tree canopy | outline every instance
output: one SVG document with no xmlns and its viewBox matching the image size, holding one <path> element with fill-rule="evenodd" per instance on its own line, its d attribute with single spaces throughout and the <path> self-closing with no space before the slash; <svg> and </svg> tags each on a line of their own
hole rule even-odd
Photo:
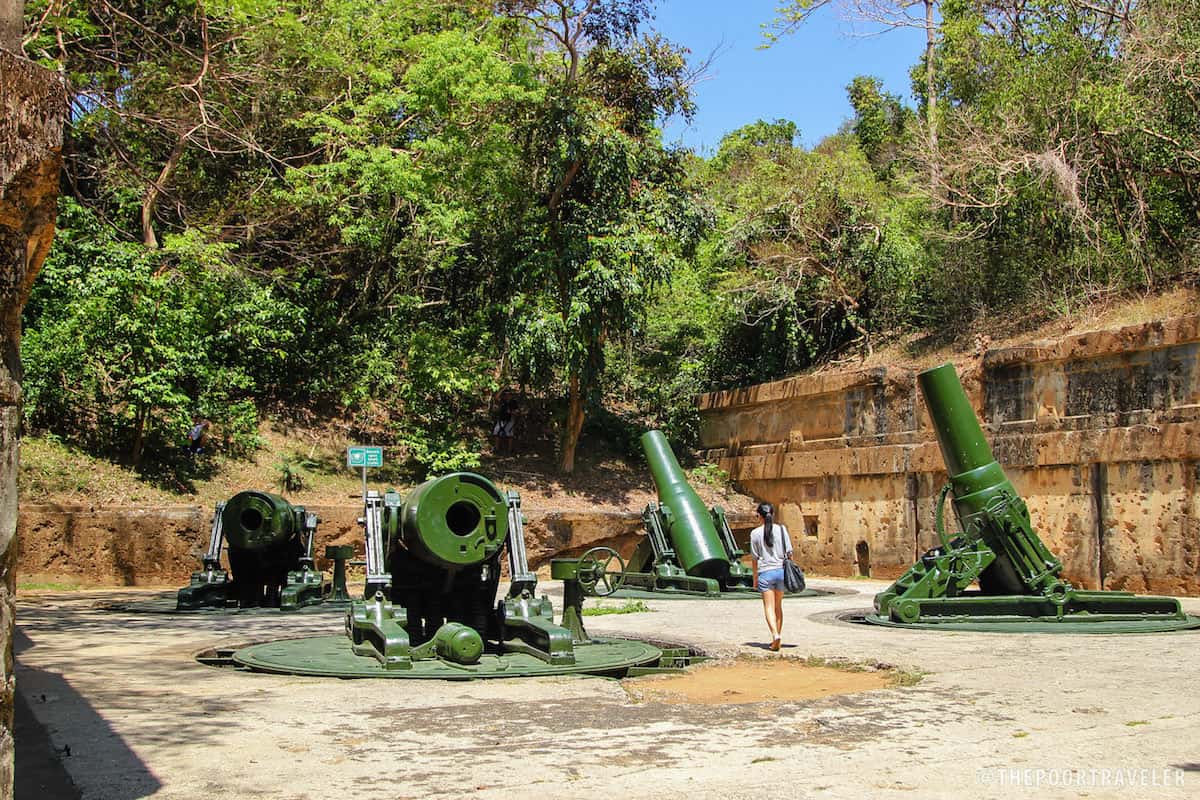
<svg viewBox="0 0 1200 800">
<path fill-rule="evenodd" d="M 28 424 L 136 463 L 167 448 L 195 413 L 215 420 L 231 452 L 253 450 L 259 412 L 269 409 L 340 416 L 356 435 L 401 447 L 419 471 L 477 466 L 489 398 L 512 384 L 545 411 L 562 470 L 570 472 L 584 424 L 664 427 L 682 444 L 695 434 L 695 393 L 779 377 L 849 351 L 866 352 L 895 331 L 952 329 L 982 315 L 1023 306 L 1066 308 L 1081 298 L 1194 277 L 1200 225 L 1200 9 L 1185 0 L 1009 3 L 984 0 L 843 4 L 851 13 L 927 28 L 929 46 L 914 55 L 914 109 L 865 74 L 846 86 L 853 114 L 841 131 L 806 150 L 791 120 L 746 121 L 708 159 L 662 142 L 663 121 L 695 111 L 690 53 L 655 32 L 651 0 L 210 0 L 29 0 L 25 52 L 70 79 L 72 108 L 58 239 L 25 315 Z M 784 5 L 774 46 L 788 47 L 817 3 Z"/>
</svg>

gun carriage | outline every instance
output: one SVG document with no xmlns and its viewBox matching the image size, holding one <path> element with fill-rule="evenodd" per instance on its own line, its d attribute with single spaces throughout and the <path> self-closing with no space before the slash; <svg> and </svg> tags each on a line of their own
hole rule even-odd
<svg viewBox="0 0 1200 800">
<path fill-rule="evenodd" d="M 689 483 L 665 436 L 660 431 L 652 430 L 642 435 L 641 442 L 658 496 L 658 502 L 647 505 L 642 514 L 645 537 L 640 540 L 621 576 L 613 573 L 612 578 L 622 582 L 621 597 L 648 593 L 656 598 L 685 597 L 723 598 L 759 596 L 753 584 L 753 571 L 740 561 L 746 554 L 737 544 L 724 510 L 720 507 L 707 508 Z M 818 591 L 806 589 L 796 595 L 815 595 Z"/>
<path fill-rule="evenodd" d="M 1200 619 L 1184 614 L 1175 598 L 1136 595 L 1130 592 L 1081 590 L 1062 578 L 1062 563 L 1045 545 L 1033 528 L 1029 510 L 995 459 L 953 366 L 947 364 L 919 373 L 918 382 L 936 433 L 950 480 L 937 499 L 935 525 L 941 543 L 926 553 L 889 588 L 875 597 L 875 613 L 866 620 L 881 625 L 951 629 L 1105 633 L 1168 631 L 1200 626 Z M 960 531 L 950 536 L 945 529 L 942 507 L 950 496 Z"/>
<path fill-rule="evenodd" d="M 313 545 L 319 518 L 301 506 L 293 506 L 280 496 L 261 491 L 243 491 L 216 505 L 208 548 L 202 559 L 202 568 L 192 574 L 189 586 L 178 590 L 176 610 L 235 607 L 240 608 L 272 607 L 290 610 L 322 602 L 328 591 L 323 576 L 314 566 Z M 221 554 L 225 549 L 230 570 L 221 568 Z"/>
<path fill-rule="evenodd" d="M 581 609 L 586 586 L 593 594 L 608 594 L 621 584 L 606 568 L 615 561 L 618 576 L 624 567 L 616 553 L 600 547 L 577 559 L 552 560 L 551 576 L 564 582 L 565 608 L 557 624 L 549 597 L 536 595 L 537 577 L 528 566 L 519 494 L 500 491 L 488 478 L 461 471 L 429 480 L 408 493 L 367 491 L 362 520 L 366 541 L 364 597 L 351 603 L 345 618 L 345 636 L 287 640 L 243 648 L 233 655 L 234 662 L 256 670 L 326 676 L 460 679 L 577 673 L 625 674 L 631 669 L 677 669 L 688 654 L 671 651 L 671 666 L 659 667 L 665 651 L 643 641 L 591 638 L 583 625 Z M 510 588 L 497 599 L 502 567 L 507 566 Z"/>
</svg>

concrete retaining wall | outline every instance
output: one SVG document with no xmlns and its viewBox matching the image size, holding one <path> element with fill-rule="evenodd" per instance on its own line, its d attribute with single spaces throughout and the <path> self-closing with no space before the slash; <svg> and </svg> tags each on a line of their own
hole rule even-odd
<svg viewBox="0 0 1200 800">
<path fill-rule="evenodd" d="M 998 459 L 1029 506 L 1038 534 L 1064 562 L 1067 578 L 1084 587 L 1200 595 L 1200 357 L 1199 315 L 985 352 L 957 367 Z M 747 492 L 777 504 L 808 569 L 826 574 L 895 577 L 935 543 L 933 503 L 947 475 L 911 369 L 891 367 L 807 376 L 701 396 L 701 440 L 707 459 L 719 463 Z"/>
</svg>

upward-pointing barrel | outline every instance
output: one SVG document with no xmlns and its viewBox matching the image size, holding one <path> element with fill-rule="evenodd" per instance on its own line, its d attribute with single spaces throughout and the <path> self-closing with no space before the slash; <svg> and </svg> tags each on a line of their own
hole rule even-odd
<svg viewBox="0 0 1200 800">
<path fill-rule="evenodd" d="M 667 535 L 681 566 L 689 576 L 721 579 L 729 572 L 729 560 L 716 530 L 711 513 L 688 483 L 665 436 L 660 431 L 652 430 L 642 435 L 641 441 L 657 491 L 660 503 L 669 513 Z"/>
<path fill-rule="evenodd" d="M 945 364 L 918 374 L 918 381 L 932 421 L 952 486 L 956 506 L 961 517 L 981 510 L 987 506 L 997 492 L 1006 492 L 1016 498 L 1017 493 L 996 461 L 982 430 L 975 412 L 968 399 L 952 364 Z"/>
<path fill-rule="evenodd" d="M 918 381 L 935 429 L 952 488 L 955 509 L 961 524 L 981 513 L 994 517 L 1001 504 L 1007 507 L 1019 497 L 1000 465 L 996 462 L 952 363 L 918 373 Z M 1018 570 L 1007 547 L 999 541 L 989 543 L 997 554 L 995 560 L 980 576 L 980 584 L 986 592 L 994 594 L 1019 594 L 1028 591 L 1021 574 L 1043 570 L 1056 561 L 1029 528 L 1029 535 L 1036 543 L 1031 560 L 1040 566 Z M 1014 525 L 1025 528 L 1029 518 L 1020 503 L 1021 513 L 1010 507 L 1009 512 L 1017 515 Z M 1018 554 L 1018 560 L 1024 562 L 1024 556 Z"/>
<path fill-rule="evenodd" d="M 919 373 L 918 379 L 922 393 L 934 425 L 948 474 L 954 476 L 982 467 L 994 461 L 990 448 L 984 436 L 976 415 L 963 389 L 953 365 L 948 363 Z"/>
</svg>

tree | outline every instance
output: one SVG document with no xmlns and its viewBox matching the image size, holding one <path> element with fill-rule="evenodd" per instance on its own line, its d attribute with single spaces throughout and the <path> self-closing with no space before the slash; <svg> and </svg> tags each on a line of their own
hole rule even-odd
<svg viewBox="0 0 1200 800">
<path fill-rule="evenodd" d="M 761 129 L 761 121 L 727 135 L 709 166 L 708 194 L 720 209 L 714 257 L 728 275 L 720 289 L 731 298 L 723 334 L 712 357 L 713 381 L 719 385 L 769 380 L 806 367 L 853 342 L 870 353 L 872 333 L 887 324 L 900 325 L 910 322 L 919 303 L 921 278 L 925 269 L 921 216 L 915 204 L 896 194 L 874 172 L 855 136 L 841 135 L 828 138 L 809 153 L 800 148 L 779 149 L 768 139 L 759 147 L 746 147 L 747 134 Z M 739 151 L 736 161 L 722 155 Z"/>
<path fill-rule="evenodd" d="M 522 185 L 531 202 L 523 209 L 513 241 L 514 315 L 510 331 L 515 360 L 545 379 L 559 373 L 566 382 L 567 412 L 561 439 L 560 468 L 571 473 L 588 403 L 596 398 L 607 339 L 635 328 L 652 288 L 669 276 L 674 264 L 697 242 L 700 221 L 685 190 L 681 158 L 663 148 L 656 121 L 677 112 L 690 113 L 689 77 L 683 53 L 656 35 L 638 33 L 651 14 L 646 0 L 533 0 L 501 3 L 510 15 L 530 25 L 545 40 L 544 78 L 545 100 L 522 135 L 527 179 Z"/>
<path fill-rule="evenodd" d="M 765 34 L 768 45 L 775 43 L 782 37 L 796 32 L 815 13 L 828 6 L 839 7 L 854 20 L 865 23 L 873 28 L 872 33 L 880 33 L 901 28 L 916 28 L 924 31 L 926 40 L 923 58 L 923 91 L 919 92 L 924 106 L 924 121 L 929 173 L 929 185 L 935 194 L 941 185 L 938 131 L 939 127 L 938 82 L 936 70 L 936 50 L 940 37 L 940 19 L 943 13 L 944 0 L 789 0 L 777 10 L 778 16 L 766 26 Z"/>
<path fill-rule="evenodd" d="M 0 106 L 7 111 L 0 121 L 0 141 L 6 143 L 0 153 L 0 798 L 8 800 L 13 794 L 14 745 L 13 740 L 14 676 L 12 643 L 15 620 L 17 488 L 22 391 L 21 338 L 21 311 L 53 240 L 61 159 L 62 128 L 66 114 L 65 91 L 59 76 L 36 66 L 20 55 L 23 2 L 0 1 Z"/>
<path fill-rule="evenodd" d="M 946 120 L 949 145 L 943 150 L 944 184 L 942 198 L 952 210 L 964 235 L 983 238 L 1004 257 L 1003 270 L 1022 264 L 1014 283 L 1030 281 L 1038 291 L 1060 297 L 1073 291 L 1106 292 L 1114 285 L 1152 285 L 1159 275 L 1186 270 L 1197 232 L 1197 192 L 1194 130 L 1197 118 L 1194 73 L 1200 14 L 1194 3 L 1147 4 L 1123 2 L 1004 2 L 948 5 L 939 57 L 944 78 L 943 93 L 954 105 Z"/>
<path fill-rule="evenodd" d="M 856 76 L 846 90 L 855 113 L 852 128 L 860 146 L 880 178 L 893 177 L 895 164 L 906 142 L 908 125 L 912 118 L 912 112 L 903 105 L 898 97 L 882 90 L 882 83 L 879 78 L 868 76 Z"/>
</svg>

